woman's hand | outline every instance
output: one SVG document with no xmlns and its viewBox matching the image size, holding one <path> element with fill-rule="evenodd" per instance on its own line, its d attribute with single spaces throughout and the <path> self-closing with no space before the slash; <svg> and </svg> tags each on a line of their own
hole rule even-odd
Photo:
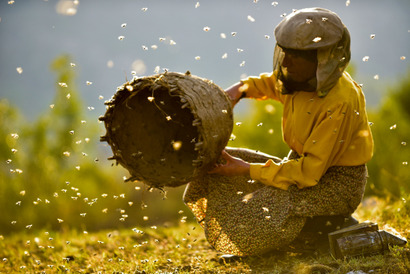
<svg viewBox="0 0 410 275">
<path fill-rule="evenodd" d="M 221 155 L 222 157 L 226 162 L 225 164 L 216 164 L 214 168 L 210 171 L 207 173 L 212 174 L 218 174 L 226 176 L 249 176 L 250 174 L 250 163 L 246 162 L 239 158 L 234 157 L 230 155 L 224 150 L 223 150 Z"/>
<path fill-rule="evenodd" d="M 240 99 L 246 96 L 246 89 L 245 85 L 241 82 L 239 82 L 237 83 L 225 90 L 225 91 L 229 98 L 233 107 L 238 103 Z"/>
</svg>

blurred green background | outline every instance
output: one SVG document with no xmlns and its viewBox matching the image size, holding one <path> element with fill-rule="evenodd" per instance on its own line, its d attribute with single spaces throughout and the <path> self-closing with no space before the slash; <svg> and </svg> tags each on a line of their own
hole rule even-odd
<svg viewBox="0 0 410 275">
<path fill-rule="evenodd" d="M 34 0 L 29 1 L 0 1 L 0 211 L 0 235 L 27 230 L 77 230 L 88 231 L 110 228 L 149 226 L 166 226 L 194 219 L 182 201 L 184 186 L 163 191 L 149 189 L 143 183 L 123 181 L 129 176 L 125 169 L 107 160 L 112 151 L 107 144 L 99 142 L 99 137 L 105 134 L 104 125 L 98 122 L 98 116 L 104 114 L 104 101 L 112 97 L 116 87 L 134 76 L 149 75 L 167 70 L 181 72 L 190 70 L 192 74 L 209 79 L 225 89 L 243 77 L 272 71 L 272 54 L 275 43 L 273 28 L 293 9 L 317 6 L 327 8 L 339 14 L 352 35 L 352 61 L 349 70 L 358 83 L 363 83 L 376 147 L 373 160 L 368 164 L 370 177 L 365 195 L 409 200 L 409 138 L 410 74 L 406 73 L 410 46 L 410 20 L 408 14 L 410 1 L 395 0 L 385 1 L 296 0 L 282 1 L 247 0 L 202 1 L 130 0 L 117 1 L 107 0 Z M 282 157 L 287 155 L 288 149 L 283 142 L 280 128 L 282 106 L 272 101 L 243 100 L 235 108 L 235 126 L 230 146 L 247 147 Z"/>
<path fill-rule="evenodd" d="M 0 180 L 0 208 L 2 212 L 0 219 L 0 235 L 27 229 L 48 229 L 58 230 L 73 229 L 87 231 L 134 226 L 170 225 L 193 218 L 182 202 L 183 186 L 176 188 L 168 188 L 163 191 L 150 189 L 141 182 L 123 182 L 129 176 L 126 170 L 105 159 L 109 146 L 99 143 L 99 136 L 105 133 L 104 127 L 97 118 L 84 113 L 83 102 L 76 87 L 76 75 L 70 63 L 71 57 L 64 55 L 55 59 L 50 67 L 56 76 L 55 97 L 52 105 L 34 121 L 26 120 L 17 107 L 11 105 L 4 98 L 0 102 Z M 410 73 L 399 83 L 391 88 L 378 108 L 369 109 L 368 113 L 375 142 L 375 155 L 368 165 L 370 178 L 367 185 L 366 196 L 374 195 L 394 199 L 409 199 L 410 187 L 410 171 L 408 163 L 410 156 L 409 142 L 410 126 Z M 235 116 L 235 126 L 229 146 L 252 148 L 281 157 L 288 153 L 288 148 L 282 141 L 280 125 L 282 108 L 277 102 L 269 101 L 252 101 L 250 111 Z"/>
<path fill-rule="evenodd" d="M 106 143 L 100 145 L 99 138 L 106 130 L 97 118 L 84 113 L 83 103 L 75 84 L 75 72 L 71 66 L 70 57 L 65 55 L 55 59 L 50 66 L 57 78 L 54 102 L 36 121 L 27 121 L 20 113 L 19 109 L 10 105 L 5 98 L 0 101 L 0 181 L 0 208 L 2 212 L 0 219 L 0 235 L 19 230 L 47 228 L 54 229 L 76 228 L 80 230 L 96 230 L 104 228 L 115 228 L 134 225 L 143 226 L 183 221 L 187 218 L 182 200 L 183 187 L 173 189 L 170 193 L 157 190 L 150 190 L 142 183 L 123 182 L 129 175 L 125 169 L 106 159 L 109 148 Z"/>
</svg>

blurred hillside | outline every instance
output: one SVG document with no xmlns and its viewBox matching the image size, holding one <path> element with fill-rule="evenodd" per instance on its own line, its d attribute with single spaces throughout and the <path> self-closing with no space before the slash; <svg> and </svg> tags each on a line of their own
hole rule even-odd
<svg viewBox="0 0 410 275">
<path fill-rule="evenodd" d="M 99 135 L 106 133 L 103 126 L 96 118 L 84 112 L 84 103 L 76 84 L 76 74 L 70 63 L 70 56 L 62 56 L 52 61 L 51 70 L 56 74 L 55 96 L 52 104 L 33 122 L 26 120 L 19 109 L 4 99 L 0 101 L 0 208 L 3 212 L 0 218 L 0 234 L 6 234 L 14 231 L 44 229 L 62 230 L 73 228 L 83 231 L 134 226 L 167 225 L 192 220 L 192 216 L 182 202 L 183 186 L 176 188 L 168 188 L 164 191 L 150 189 L 141 182 L 123 182 L 129 176 L 126 170 L 106 159 L 110 150 L 106 144 L 99 142 Z M 390 90 L 380 108 L 368 110 L 375 142 L 375 155 L 368 165 L 370 176 L 365 196 L 373 195 L 405 202 L 409 200 L 410 186 L 409 145 L 410 129 L 408 105 L 410 100 L 410 74 Z M 252 101 L 252 110 L 244 116 L 237 116 L 230 146 L 251 148 L 282 157 L 286 156 L 288 149 L 281 139 L 280 123 L 282 107 L 274 101 Z"/>
</svg>

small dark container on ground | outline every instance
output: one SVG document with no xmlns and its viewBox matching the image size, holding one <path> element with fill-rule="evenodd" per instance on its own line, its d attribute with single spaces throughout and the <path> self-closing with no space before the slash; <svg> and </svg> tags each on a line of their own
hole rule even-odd
<svg viewBox="0 0 410 275">
<path fill-rule="evenodd" d="M 229 99 L 221 88 L 208 80 L 193 76 L 189 72 L 185 74 L 170 72 L 158 75 L 136 78 L 120 86 L 113 98 L 106 102 L 107 108 L 105 115 L 99 118 L 105 123 L 106 135 L 101 137 L 101 141 L 105 141 L 110 145 L 114 155 L 109 159 L 114 159 L 131 173 L 129 180 L 140 180 L 153 187 L 160 188 L 165 186 L 176 187 L 184 184 L 206 173 L 220 157 L 221 152 L 228 143 L 233 127 L 233 117 L 231 104 Z"/>
<path fill-rule="evenodd" d="M 381 253 L 388 251 L 390 246 L 403 246 L 407 244 L 407 240 L 402 237 L 383 230 L 379 230 L 377 223 L 366 221 L 328 234 L 331 254 L 336 258 L 352 257 L 359 256 Z"/>
</svg>

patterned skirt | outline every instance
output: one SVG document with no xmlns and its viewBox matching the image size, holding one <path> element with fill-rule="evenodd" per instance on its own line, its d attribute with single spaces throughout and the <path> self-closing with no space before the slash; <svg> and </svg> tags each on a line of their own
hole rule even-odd
<svg viewBox="0 0 410 275">
<path fill-rule="evenodd" d="M 298 237 L 308 217 L 331 215 L 341 215 L 348 216 L 354 212 L 362 199 L 367 179 L 367 169 L 365 165 L 351 167 L 343 166 L 329 168 L 316 186 L 300 189 L 295 186 L 291 186 L 286 191 L 254 181 L 247 177 L 240 176 L 230 177 L 212 174 L 207 175 L 200 179 L 189 183 L 186 188 L 184 196 L 184 202 L 191 210 L 204 231 L 208 242 L 219 252 L 241 256 L 258 255 L 288 246 Z M 250 150 L 229 148 L 227 152 L 234 156 L 241 158 L 249 162 L 264 162 L 271 158 L 276 162 L 280 162 L 280 159 Z M 288 158 L 297 158 L 297 154 L 291 153 Z"/>
</svg>

